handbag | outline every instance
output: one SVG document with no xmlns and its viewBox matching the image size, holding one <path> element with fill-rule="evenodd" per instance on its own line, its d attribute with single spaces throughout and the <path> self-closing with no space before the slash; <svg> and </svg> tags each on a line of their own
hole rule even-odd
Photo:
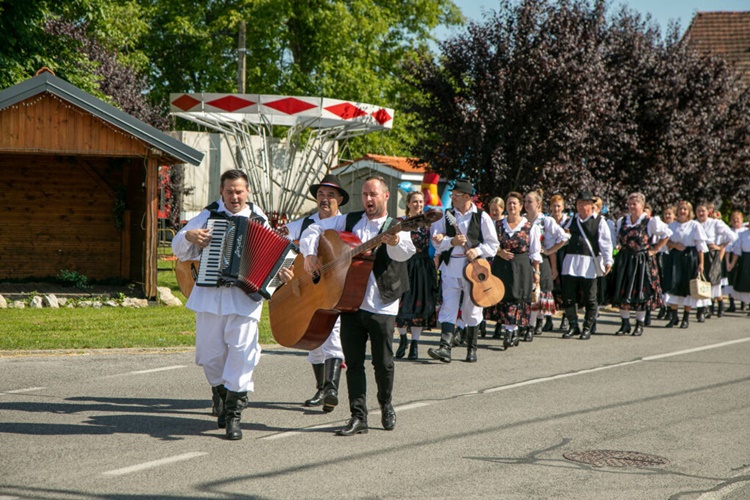
<svg viewBox="0 0 750 500">
<path fill-rule="evenodd" d="M 709 299 L 711 298 L 711 283 L 705 280 L 703 273 L 699 273 L 698 277 L 690 280 L 689 284 L 690 292 L 690 296 L 698 300 Z"/>
<path fill-rule="evenodd" d="M 604 276 L 606 273 L 606 267 L 604 263 L 604 257 L 603 254 L 595 255 L 591 244 L 588 239 L 580 223 L 580 221 L 576 216 L 576 223 L 577 223 L 582 236 L 587 245 L 588 249 L 593 257 L 594 266 L 598 277 Z"/>
</svg>

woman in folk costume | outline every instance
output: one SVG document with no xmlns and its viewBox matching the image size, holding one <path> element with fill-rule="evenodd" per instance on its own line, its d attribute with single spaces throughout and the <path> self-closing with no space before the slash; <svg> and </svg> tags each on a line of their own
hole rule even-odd
<svg viewBox="0 0 750 500">
<path fill-rule="evenodd" d="M 619 251 L 615 258 L 614 286 L 613 305 L 619 306 L 622 323 L 615 335 L 623 335 L 631 333 L 630 314 L 631 309 L 636 310 L 636 323 L 631 335 L 640 336 L 643 332 L 646 310 L 662 300 L 657 266 L 655 257 L 668 240 L 672 233 L 668 226 L 658 219 L 650 217 L 644 212 L 645 196 L 640 193 L 632 193 L 627 200 L 629 213 L 618 220 L 616 231 Z M 659 241 L 655 244 L 651 244 L 654 239 Z"/>
<path fill-rule="evenodd" d="M 488 204 L 488 212 L 493 222 L 497 226 L 505 218 L 505 201 L 500 197 L 493 197 Z M 485 318 L 480 324 L 480 335 L 483 339 L 486 335 L 486 326 L 487 320 Z M 497 326 L 492 338 L 495 339 L 501 339 L 502 337 L 500 330 Z M 494 257 L 489 257 L 487 260 L 491 263 Z"/>
<path fill-rule="evenodd" d="M 733 295 L 735 299 L 745 303 L 750 303 L 750 231 L 746 230 L 738 233 L 738 239 L 732 245 L 732 255 L 728 266 L 730 270 L 734 272 L 732 285 L 733 289 Z"/>
<path fill-rule="evenodd" d="M 411 332 L 411 343 L 409 347 L 408 359 L 413 360 L 418 359 L 418 343 L 423 328 L 434 326 L 436 322 L 435 314 L 437 297 L 437 272 L 433 259 L 429 256 L 430 240 L 430 229 L 426 226 L 422 226 L 410 232 L 412 240 L 417 251 L 407 262 L 408 273 L 410 284 L 410 288 L 401 298 L 398 314 L 396 318 L 396 326 L 400 335 L 399 345 L 395 354 L 395 358 L 403 358 L 406 353 L 407 341 L 406 332 L 408 328 Z M 424 196 L 422 192 L 413 191 L 407 194 L 405 218 L 421 214 L 424 210 Z"/>
<path fill-rule="evenodd" d="M 696 307 L 701 302 L 690 295 L 690 280 L 694 279 L 704 271 L 704 252 L 708 252 L 707 237 L 701 224 L 694 220 L 693 205 L 687 201 L 681 201 L 677 203 L 676 218 L 668 227 L 673 232 L 667 244 L 669 251 L 668 257 L 665 261 L 665 282 L 663 286 L 666 301 L 669 305 L 667 329 L 679 324 L 681 328 L 689 328 L 689 315 L 692 307 Z M 678 317 L 678 307 L 683 307 L 683 315 L 681 323 Z"/>
<path fill-rule="evenodd" d="M 730 267 L 729 265 L 733 257 L 733 247 L 736 241 L 727 245 L 724 262 L 724 266 L 727 283 L 722 289 L 722 294 L 729 296 L 729 306 L 726 312 L 736 312 L 736 308 L 733 284 L 736 276 L 737 267 Z M 739 233 L 746 231 L 748 229 L 744 225 L 744 217 L 741 211 L 735 211 L 730 214 L 730 227 L 739 237 Z M 740 301 L 743 305 L 745 301 Z"/>
<path fill-rule="evenodd" d="M 553 295 L 555 302 L 556 309 L 562 309 L 562 296 L 561 283 L 562 279 L 561 268 L 566 251 L 565 245 L 556 252 L 556 277 L 553 284 Z M 557 194 L 551 197 L 549 208 L 550 212 L 549 216 L 563 229 L 570 217 L 564 212 L 565 201 L 561 195 Z M 551 317 L 547 317 L 541 331 L 552 331 L 554 328 L 552 322 Z M 568 322 L 567 317 L 563 314 L 560 327 L 561 330 L 567 330 L 568 326 Z"/>
<path fill-rule="evenodd" d="M 662 299 L 658 314 L 656 319 L 660 320 L 666 318 L 668 309 L 664 292 L 664 285 L 666 281 L 665 276 L 665 260 L 668 255 L 668 245 L 665 244 L 660 250 L 656 257 L 657 266 L 659 271 L 659 279 L 662 291 Z M 662 222 L 668 226 L 675 220 L 676 207 L 669 205 L 662 210 Z"/>
<path fill-rule="evenodd" d="M 726 246 L 737 239 L 737 234 L 730 229 L 723 221 L 709 216 L 709 207 L 705 204 L 701 204 L 696 207 L 696 218 L 706 232 L 708 249 L 704 256 L 706 279 L 712 284 L 711 297 L 706 304 L 698 304 L 697 321 L 702 323 L 707 316 L 707 307 L 714 308 L 714 300 L 718 300 L 718 317 L 723 316 L 723 299 L 721 287 L 721 263 Z"/>
<path fill-rule="evenodd" d="M 542 261 L 540 268 L 539 300 L 532 304 L 530 320 L 530 326 L 527 330 L 525 340 L 530 342 L 534 335 L 541 335 L 543 326 L 542 316 L 546 317 L 546 321 L 551 325 L 552 317 L 557 310 L 552 293 L 554 282 L 558 275 L 557 262 L 557 251 L 562 248 L 570 237 L 552 218 L 541 213 L 542 207 L 542 197 L 538 191 L 531 191 L 525 196 L 524 206 L 526 213 L 526 218 L 533 224 L 540 228 L 542 247 L 541 251 Z"/>
<path fill-rule="evenodd" d="M 541 247 L 541 231 L 538 225 L 533 224 L 521 215 L 523 196 L 516 192 L 511 192 L 506 198 L 507 217 L 500 222 L 495 221 L 499 244 L 498 249 L 492 263 L 492 273 L 503 281 L 505 289 L 505 295 L 500 303 L 485 309 L 485 319 L 496 320 L 496 329 L 503 328 L 505 349 L 518 345 L 519 330 L 528 328 L 531 310 L 532 286 L 540 283 Z"/>
</svg>

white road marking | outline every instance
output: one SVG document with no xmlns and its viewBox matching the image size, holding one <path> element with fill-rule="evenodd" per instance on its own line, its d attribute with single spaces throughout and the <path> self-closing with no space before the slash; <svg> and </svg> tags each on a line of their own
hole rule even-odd
<svg viewBox="0 0 750 500">
<path fill-rule="evenodd" d="M 719 348 L 750 341 L 750 337 L 705 346 L 691 349 L 676 351 L 659 355 L 649 356 L 635 360 L 627 361 L 615 364 L 602 366 L 533 379 L 515 383 L 457 395 L 456 397 L 474 396 L 498 392 L 541 383 L 617 368 L 640 363 L 707 350 Z M 276 440 L 300 434 L 310 430 L 331 427 L 330 423 L 312 427 L 308 427 L 297 430 L 283 432 L 259 438 L 261 440 Z M 430 401 L 419 401 L 397 406 L 393 409 L 403 411 L 433 405 L 443 400 L 432 400 Z M 373 415 L 380 414 L 380 410 L 369 412 Z"/>
<path fill-rule="evenodd" d="M 46 387 L 29 387 L 31 388 L 15 389 L 17 390 L 4 391 L 5 393 L 10 394 L 15 394 L 29 392 L 37 391 L 46 389 Z M 3 498 L 1 497 L 0 497 L 1 500 Z"/>
<path fill-rule="evenodd" d="M 173 463 L 188 460 L 209 454 L 205 452 L 192 452 L 171 457 L 135 465 L 128 467 L 103 472 L 102 474 L 106 476 L 120 476 L 129 474 Z"/>
<path fill-rule="evenodd" d="M 103 378 L 133 375 L 147 374 L 158 372 L 179 369 L 184 368 L 188 365 L 173 365 L 175 366 L 170 366 L 152 369 L 135 371 L 112 375 Z"/>
</svg>

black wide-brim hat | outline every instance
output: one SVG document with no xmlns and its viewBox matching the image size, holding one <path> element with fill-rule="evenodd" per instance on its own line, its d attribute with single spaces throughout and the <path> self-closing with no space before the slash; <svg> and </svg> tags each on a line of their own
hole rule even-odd
<svg viewBox="0 0 750 500">
<path fill-rule="evenodd" d="M 310 192 L 313 197 L 317 198 L 317 192 L 319 187 L 323 186 L 332 187 L 336 189 L 343 197 L 343 199 L 339 206 L 345 205 L 349 200 L 349 195 L 347 191 L 341 187 L 342 184 L 338 178 L 338 177 L 332 174 L 328 174 L 323 177 L 322 181 L 318 184 L 314 184 L 310 186 Z"/>
<path fill-rule="evenodd" d="M 579 191 L 579 192 L 577 196 L 576 201 L 592 201 L 594 200 L 594 196 L 592 192 L 587 189 L 586 189 Z"/>
<path fill-rule="evenodd" d="M 461 179 L 456 181 L 453 188 L 453 191 L 458 191 L 466 194 L 473 195 L 474 188 L 471 182 L 465 179 Z"/>
</svg>

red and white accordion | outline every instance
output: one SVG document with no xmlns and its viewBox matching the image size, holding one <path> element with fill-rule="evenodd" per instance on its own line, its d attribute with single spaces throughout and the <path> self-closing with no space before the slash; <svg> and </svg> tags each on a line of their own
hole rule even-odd
<svg viewBox="0 0 750 500">
<path fill-rule="evenodd" d="M 298 252 L 298 247 L 292 242 L 278 232 L 265 226 L 262 220 L 237 216 L 229 218 L 213 213 L 207 222 L 207 228 L 211 230 L 211 240 L 209 245 L 203 249 L 195 282 L 197 286 L 215 287 L 222 286 L 237 286 L 255 300 L 268 299 L 279 285 L 278 272 L 281 267 L 287 267 L 292 264 Z"/>
</svg>

